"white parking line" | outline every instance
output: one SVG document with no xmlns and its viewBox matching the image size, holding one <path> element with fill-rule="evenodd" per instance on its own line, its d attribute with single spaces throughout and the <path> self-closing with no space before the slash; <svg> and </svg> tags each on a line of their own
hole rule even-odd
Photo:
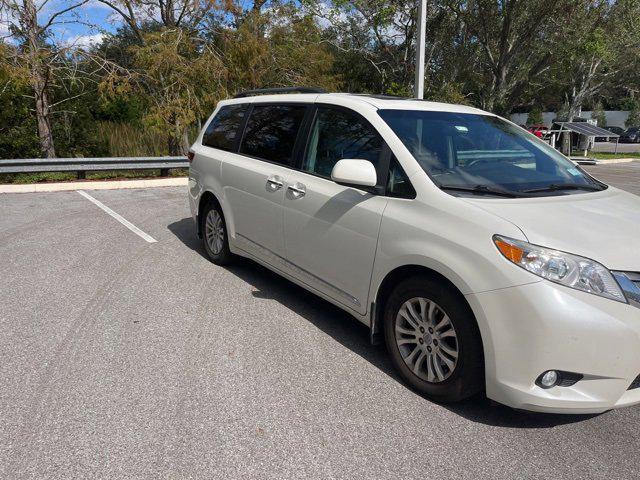
<svg viewBox="0 0 640 480">
<path fill-rule="evenodd" d="M 149 243 L 155 243 L 158 241 L 137 227 L 117 213 L 81 189 L 76 192 L 78 193 L 93 203 L 115 219 Z"/>
</svg>

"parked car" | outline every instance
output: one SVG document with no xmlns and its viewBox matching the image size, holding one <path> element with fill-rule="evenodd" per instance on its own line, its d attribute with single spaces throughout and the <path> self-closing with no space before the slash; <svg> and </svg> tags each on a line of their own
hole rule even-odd
<svg viewBox="0 0 640 480">
<path fill-rule="evenodd" d="M 527 126 L 527 130 L 535 135 L 539 138 L 544 139 L 545 137 L 546 139 L 549 134 L 549 129 L 546 125 L 542 124 L 535 124 L 533 125 Z"/>
<path fill-rule="evenodd" d="M 623 135 L 625 131 L 623 128 L 615 126 L 608 126 L 603 128 L 619 136 Z M 595 140 L 597 142 L 614 142 L 618 139 L 615 137 L 596 137 Z"/>
<path fill-rule="evenodd" d="M 619 139 L 619 143 L 640 143 L 640 127 L 631 127 L 624 132 Z"/>
<path fill-rule="evenodd" d="M 372 341 L 385 343 L 392 363 L 408 386 L 438 402 L 455 402 L 482 392 L 495 401 L 520 409 L 550 412 L 578 413 L 597 412 L 640 403 L 640 244 L 637 240 L 640 211 L 639 198 L 600 182 L 540 140 L 498 116 L 471 107 L 376 96 L 320 93 L 257 95 L 263 91 L 220 102 L 190 150 L 189 191 L 190 208 L 206 254 L 216 265 L 228 265 L 238 256 L 252 259 L 343 309 L 370 328 Z"/>
</svg>

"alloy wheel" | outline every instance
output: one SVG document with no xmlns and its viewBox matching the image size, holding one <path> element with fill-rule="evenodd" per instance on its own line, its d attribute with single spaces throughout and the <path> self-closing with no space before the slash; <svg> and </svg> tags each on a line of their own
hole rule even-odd
<svg viewBox="0 0 640 480">
<path fill-rule="evenodd" d="M 222 252 L 224 244 L 224 230 L 222 217 L 216 209 L 211 209 L 207 215 L 205 225 L 205 235 L 208 246 L 212 253 L 216 255 L 220 254 Z"/>
<path fill-rule="evenodd" d="M 433 383 L 439 383 L 448 379 L 453 373 L 457 365 L 459 353 L 458 340 L 455 329 L 447 313 L 437 304 L 431 300 L 423 297 L 415 297 L 403 303 L 396 316 L 395 323 L 395 339 L 402 358 L 407 367 L 417 376 L 423 380 Z"/>
</svg>

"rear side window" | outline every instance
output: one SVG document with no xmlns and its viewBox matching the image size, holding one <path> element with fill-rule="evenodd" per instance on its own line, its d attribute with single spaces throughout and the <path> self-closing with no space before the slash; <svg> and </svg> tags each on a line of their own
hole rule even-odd
<svg viewBox="0 0 640 480">
<path fill-rule="evenodd" d="M 248 120 L 240 151 L 241 153 L 276 163 L 287 165 L 291 163 L 295 142 L 307 107 L 303 105 L 255 105 Z"/>
<path fill-rule="evenodd" d="M 221 108 L 208 126 L 203 136 L 202 143 L 203 145 L 227 151 L 234 151 L 239 130 L 247 109 L 247 105 L 229 105 Z"/>
</svg>

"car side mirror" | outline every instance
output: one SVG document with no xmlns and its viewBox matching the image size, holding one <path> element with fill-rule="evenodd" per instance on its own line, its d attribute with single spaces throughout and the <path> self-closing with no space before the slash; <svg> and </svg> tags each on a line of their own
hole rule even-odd
<svg viewBox="0 0 640 480">
<path fill-rule="evenodd" d="M 377 183 L 377 176 L 375 167 L 370 161 L 361 159 L 342 159 L 337 162 L 333 168 L 331 173 L 331 177 L 333 181 L 339 184 L 347 186 L 366 187 L 375 187 Z"/>
</svg>

